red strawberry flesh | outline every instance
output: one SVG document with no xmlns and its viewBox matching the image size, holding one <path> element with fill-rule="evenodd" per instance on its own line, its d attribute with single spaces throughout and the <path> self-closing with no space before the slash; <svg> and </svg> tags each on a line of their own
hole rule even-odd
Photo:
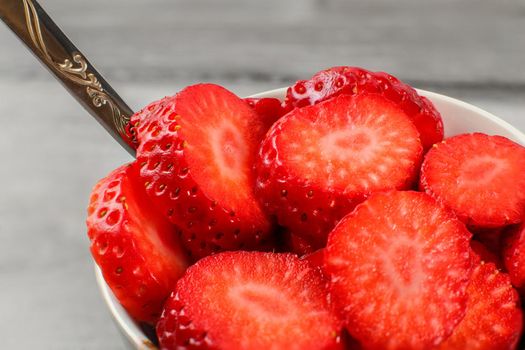
<svg viewBox="0 0 525 350">
<path fill-rule="evenodd" d="M 248 252 L 240 252 L 221 253 L 204 258 L 188 269 L 187 273 L 177 284 L 176 289 L 168 301 L 162 317 L 157 327 L 161 347 L 165 349 L 201 349 L 205 348 L 222 349 L 340 349 L 339 322 L 329 310 L 325 293 L 323 281 L 318 272 L 311 268 L 308 263 L 291 254 Z"/>
<path fill-rule="evenodd" d="M 382 349 L 427 349 L 438 344 L 451 334 L 454 328 L 464 316 L 467 298 L 466 289 L 471 271 L 470 249 L 469 244 L 470 234 L 461 222 L 429 196 L 423 193 L 407 191 L 380 193 L 373 194 L 353 212 L 342 219 L 331 233 L 324 253 L 325 271 L 330 277 L 330 296 L 343 315 L 347 330 L 367 348 Z"/>
<path fill-rule="evenodd" d="M 469 225 L 476 227 L 501 227 L 505 225 L 520 223 L 525 216 L 525 148 L 501 136 L 491 136 L 479 133 L 454 136 L 438 144 L 428 152 L 423 163 L 421 172 L 420 187 L 428 193 L 454 210 L 460 219 Z"/>
<path fill-rule="evenodd" d="M 153 323 L 159 316 L 163 303 L 178 279 L 187 267 L 187 259 L 173 225 L 153 209 L 131 166 L 126 165 L 117 169 L 99 182 L 93 190 L 88 211 L 87 225 L 92 255 L 100 268 L 106 281 L 119 301 L 130 314 L 138 320 Z"/>
<path fill-rule="evenodd" d="M 525 223 L 518 226 L 509 228 L 503 241 L 504 241 L 502 252 L 504 264 L 510 276 L 512 284 L 521 291 L 525 291 Z"/>
</svg>

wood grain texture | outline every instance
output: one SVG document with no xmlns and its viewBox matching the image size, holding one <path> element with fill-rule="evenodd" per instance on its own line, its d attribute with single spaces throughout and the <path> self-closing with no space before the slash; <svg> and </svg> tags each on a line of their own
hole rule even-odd
<svg viewBox="0 0 525 350">
<path fill-rule="evenodd" d="M 88 1 L 42 0 L 41 4 L 134 109 L 154 99 L 173 93 L 187 84 L 203 81 L 219 82 L 242 96 L 286 85 L 299 78 L 307 77 L 320 68 L 341 64 L 357 65 L 390 72 L 421 87 L 454 96 L 480 106 L 525 130 L 525 71 L 520 67 L 525 61 L 525 2 L 504 0 L 434 1 L 400 0 L 395 2 L 386 0 L 358 1 L 298 0 L 276 1 L 150 0 Z M 117 166 L 132 159 L 67 94 L 17 41 L 8 30 L 0 26 L 0 265 L 0 330 L 3 348 L 39 349 L 122 349 L 122 343 L 96 288 L 84 222 L 88 195 L 95 182 Z"/>
</svg>

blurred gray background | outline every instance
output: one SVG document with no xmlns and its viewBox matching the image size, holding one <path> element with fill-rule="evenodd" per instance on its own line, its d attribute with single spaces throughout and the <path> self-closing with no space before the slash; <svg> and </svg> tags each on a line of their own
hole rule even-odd
<svg viewBox="0 0 525 350">
<path fill-rule="evenodd" d="M 204 81 L 220 83 L 242 96 L 291 84 L 295 80 L 308 77 L 320 69 L 336 65 L 355 65 L 388 72 L 419 87 L 456 97 L 479 106 L 525 130 L 525 2 L 516 0 L 451 0 L 429 1 L 407 0 L 390 1 L 306 0 L 227 1 L 207 0 L 40 0 L 41 4 L 134 110 L 153 100 L 175 92 L 186 85 Z M 0 25 L 0 331 L 2 348 L 43 349 L 123 349 L 122 342 L 96 287 L 84 222 L 88 195 L 92 186 L 112 169 L 131 159 L 37 62 L 5 26 Z"/>
</svg>

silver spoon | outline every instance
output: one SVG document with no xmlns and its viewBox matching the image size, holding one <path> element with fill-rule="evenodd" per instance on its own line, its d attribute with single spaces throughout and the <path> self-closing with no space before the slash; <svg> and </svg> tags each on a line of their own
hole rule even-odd
<svg viewBox="0 0 525 350">
<path fill-rule="evenodd" d="M 35 0 L 0 0 L 0 17 L 20 39 L 77 100 L 130 154 L 135 155 L 135 150 L 129 145 L 133 142 L 132 135 L 125 130 L 133 112 L 89 62 L 86 58 L 71 42 Z"/>
</svg>

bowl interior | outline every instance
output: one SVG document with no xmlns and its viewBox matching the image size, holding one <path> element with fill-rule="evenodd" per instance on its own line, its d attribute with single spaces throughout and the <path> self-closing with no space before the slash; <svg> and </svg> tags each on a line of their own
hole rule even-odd
<svg viewBox="0 0 525 350">
<path fill-rule="evenodd" d="M 435 93 L 422 90 L 417 90 L 421 95 L 425 96 L 431 100 L 442 115 L 445 131 L 445 136 L 449 137 L 460 133 L 481 132 L 491 135 L 499 135 L 504 136 L 520 144 L 525 145 L 525 134 L 520 131 L 508 123 L 479 108 L 459 100 Z M 124 338 L 130 346 L 130 349 L 151 349 L 155 347 L 140 327 L 126 312 L 118 302 L 103 279 L 101 271 L 96 267 L 96 279 L 104 300 L 108 306 L 115 321 Z M 281 88 L 250 96 L 253 97 L 273 97 L 283 99 L 286 92 L 286 88 Z"/>
</svg>

